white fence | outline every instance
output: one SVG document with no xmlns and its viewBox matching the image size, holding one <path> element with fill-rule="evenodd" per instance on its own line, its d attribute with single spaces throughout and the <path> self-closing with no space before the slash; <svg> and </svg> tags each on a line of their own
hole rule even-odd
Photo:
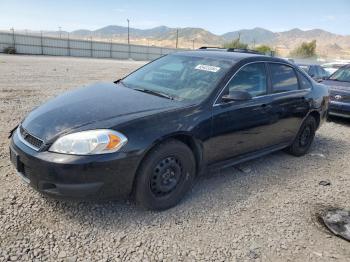
<svg viewBox="0 0 350 262">
<path fill-rule="evenodd" d="M 43 36 L 12 33 L 0 32 L 0 53 L 4 51 L 5 48 L 10 47 L 14 47 L 17 53 L 22 54 L 48 55 L 61 56 L 89 57 L 100 58 L 128 59 L 139 60 L 153 60 L 163 55 L 181 50 L 182 49 L 166 48 L 152 46 L 134 45 L 88 40 L 84 40 Z"/>
</svg>

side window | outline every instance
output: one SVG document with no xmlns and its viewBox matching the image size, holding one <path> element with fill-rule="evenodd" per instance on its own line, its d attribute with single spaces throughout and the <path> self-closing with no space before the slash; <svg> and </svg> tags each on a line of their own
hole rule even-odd
<svg viewBox="0 0 350 262">
<path fill-rule="evenodd" d="M 300 88 L 303 89 L 308 89 L 312 88 L 312 84 L 310 82 L 302 73 L 298 72 L 297 72 L 299 80 Z"/>
<path fill-rule="evenodd" d="M 315 77 L 317 74 L 317 73 L 314 66 L 310 66 L 309 72 L 308 73 L 311 77 Z"/>
<path fill-rule="evenodd" d="M 329 76 L 326 70 L 324 70 L 320 65 L 319 69 L 321 72 L 321 76 L 324 77 L 328 77 Z"/>
<path fill-rule="evenodd" d="M 322 68 L 320 66 L 316 66 L 317 70 L 317 76 L 320 78 L 324 76 L 323 73 Z"/>
<path fill-rule="evenodd" d="M 254 97 L 266 94 L 267 90 L 267 79 L 265 67 L 265 63 L 255 63 L 244 66 L 234 77 L 228 84 L 228 88 L 229 92 L 236 91 L 246 91 L 250 93 Z"/>
<path fill-rule="evenodd" d="M 270 63 L 271 78 L 272 84 L 273 93 L 277 93 L 289 91 L 298 90 L 298 81 L 295 73 L 293 68 L 289 66 L 281 64 L 276 64 Z"/>
</svg>

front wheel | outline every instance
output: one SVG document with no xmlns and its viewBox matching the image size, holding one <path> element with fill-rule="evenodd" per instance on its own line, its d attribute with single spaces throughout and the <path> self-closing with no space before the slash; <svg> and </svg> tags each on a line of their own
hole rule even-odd
<svg viewBox="0 0 350 262">
<path fill-rule="evenodd" d="M 310 116 L 304 121 L 304 122 L 301 127 L 296 138 L 295 139 L 292 145 L 287 148 L 287 152 L 295 156 L 301 156 L 306 154 L 310 148 L 314 139 L 316 131 L 316 121 L 314 117 Z"/>
<path fill-rule="evenodd" d="M 137 203 L 146 208 L 154 210 L 162 210 L 167 209 L 177 204 L 191 187 L 195 176 L 195 170 L 196 168 L 195 159 L 191 150 L 188 146 L 181 142 L 176 140 L 169 140 L 157 146 L 149 152 L 143 161 L 138 171 L 135 192 L 135 198 Z"/>
</svg>

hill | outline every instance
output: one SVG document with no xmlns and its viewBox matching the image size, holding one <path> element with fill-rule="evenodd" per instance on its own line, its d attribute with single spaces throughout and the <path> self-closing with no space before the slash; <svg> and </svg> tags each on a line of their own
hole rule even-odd
<svg viewBox="0 0 350 262">
<path fill-rule="evenodd" d="M 197 48 L 201 46 L 220 46 L 224 43 L 240 37 L 241 41 L 251 46 L 265 44 L 270 45 L 283 55 L 287 55 L 295 48 L 303 42 L 317 40 L 317 51 L 319 55 L 337 58 L 345 57 L 349 59 L 350 53 L 350 36 L 345 36 L 332 33 L 321 29 L 303 30 L 296 28 L 282 32 L 275 32 L 262 28 L 244 29 L 225 33 L 221 35 L 217 35 L 209 31 L 202 28 L 184 27 L 186 28 L 173 28 L 165 26 L 159 26 L 151 29 L 144 29 L 130 28 L 130 37 L 131 43 L 149 45 L 158 45 L 166 47 L 175 47 L 177 31 L 178 29 L 178 47 L 185 48 Z M 81 29 L 70 32 L 71 37 L 86 38 L 97 38 L 102 40 L 111 39 L 114 41 L 127 42 L 127 37 L 128 31 L 127 27 L 115 25 L 110 25 L 96 30 L 91 30 Z M 58 32 L 50 32 L 50 34 L 58 34 Z"/>
</svg>

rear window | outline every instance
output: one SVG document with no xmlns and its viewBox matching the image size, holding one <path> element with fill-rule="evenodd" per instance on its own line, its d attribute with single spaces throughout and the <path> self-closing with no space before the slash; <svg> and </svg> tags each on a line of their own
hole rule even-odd
<svg viewBox="0 0 350 262">
<path fill-rule="evenodd" d="M 281 64 L 275 64 L 270 63 L 271 78 L 272 84 L 273 93 L 287 92 L 288 91 L 298 90 L 298 81 L 295 72 L 293 68 L 289 66 Z"/>
</svg>

